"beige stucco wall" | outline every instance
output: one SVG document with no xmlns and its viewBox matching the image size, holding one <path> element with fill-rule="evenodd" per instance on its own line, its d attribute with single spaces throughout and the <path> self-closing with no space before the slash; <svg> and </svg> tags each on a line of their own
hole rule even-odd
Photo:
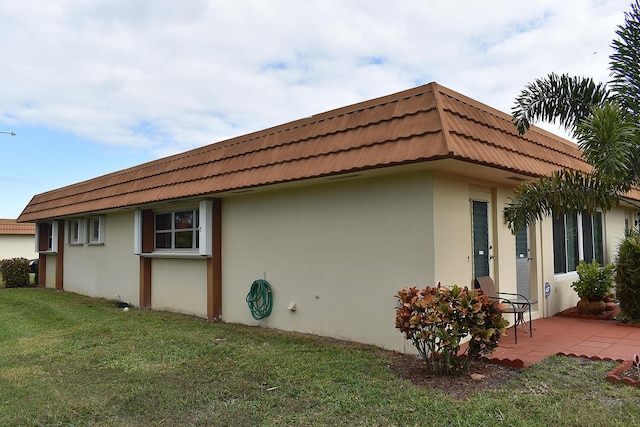
<svg viewBox="0 0 640 427">
<path fill-rule="evenodd" d="M 500 290 L 511 292 L 516 291 L 515 246 L 515 239 L 504 222 L 502 213 L 512 188 L 498 185 L 467 177 L 445 173 L 435 173 L 434 178 L 434 215 L 436 226 L 434 235 L 436 279 L 446 285 L 457 284 L 461 286 L 470 286 L 473 282 L 473 272 L 471 200 L 485 201 L 489 203 L 490 237 L 490 254 L 493 258 L 490 262 L 490 273 Z"/>
<path fill-rule="evenodd" d="M 319 334 L 401 349 L 405 341 L 394 326 L 396 294 L 403 286 L 433 283 L 434 273 L 432 182 L 430 173 L 418 172 L 403 176 L 398 175 L 381 178 L 328 181 L 324 184 L 306 188 L 240 196 L 223 200 L 223 320 Z M 252 319 L 245 300 L 253 280 L 265 278 L 272 284 L 274 305 L 271 316 L 259 322 Z M 286 309 L 292 303 L 296 303 L 296 312 Z"/>
<path fill-rule="evenodd" d="M 434 262 L 435 278 L 431 283 L 441 282 L 443 286 L 450 286 L 456 284 L 460 286 L 471 286 L 473 273 L 473 264 L 471 260 L 472 246 L 469 192 L 469 179 L 459 176 L 435 172 L 434 176 L 433 193 L 433 212 L 435 228 L 433 241 L 435 258 Z"/>
<path fill-rule="evenodd" d="M 489 202 L 490 240 L 490 257 L 490 274 L 494 281 L 498 290 L 504 292 L 517 292 L 515 249 L 515 238 L 505 223 L 503 214 L 513 187 L 501 185 L 473 178 L 438 171 L 434 176 L 434 207 L 435 229 L 434 236 L 436 280 L 447 286 L 454 284 L 472 286 L 473 282 L 473 253 L 471 209 L 471 200 Z M 541 300 L 543 287 L 537 285 L 535 259 L 530 265 L 534 273 L 532 277 L 532 299 Z M 541 303 L 533 306 L 532 317 L 542 317 Z"/>
<path fill-rule="evenodd" d="M 207 317 L 207 306 L 206 259 L 176 259 L 154 258 L 152 262 L 152 280 L 151 303 L 152 308 L 158 310 L 174 311 L 203 317 Z"/>
<path fill-rule="evenodd" d="M 114 299 L 116 295 L 120 295 L 122 301 L 135 305 L 139 305 L 139 258 L 133 254 L 133 211 L 107 215 L 105 219 L 105 241 L 103 245 L 65 245 L 64 262 L 64 290 L 96 297 Z M 52 267 L 48 262 L 47 267 L 47 284 L 50 283 L 49 274 L 55 274 L 55 263 Z M 55 280 L 55 275 L 52 284 Z"/>
<path fill-rule="evenodd" d="M 34 235 L 0 235 L 0 260 L 15 258 L 19 258 L 34 259 L 38 257 L 35 247 Z"/>
<path fill-rule="evenodd" d="M 396 292 L 406 285 L 444 284 L 471 285 L 473 279 L 471 200 L 489 201 L 491 252 L 491 273 L 500 291 L 516 292 L 515 239 L 505 223 L 502 213 L 513 187 L 439 171 L 414 171 L 384 176 L 325 181 L 302 187 L 248 193 L 224 198 L 222 202 L 222 319 L 228 321 L 312 333 L 373 344 L 401 351 L 413 351 L 394 326 Z M 92 296 L 111 298 L 118 293 L 124 301 L 139 305 L 139 257 L 133 254 L 133 211 L 106 216 L 105 244 L 101 246 L 65 246 L 65 290 Z M 174 311 L 207 317 L 206 261 L 202 259 L 179 259 L 153 257 L 151 303 L 153 309 Z M 541 301 L 534 308 L 534 318 L 551 315 L 576 303 L 577 299 L 570 286 L 576 274 L 555 276 L 553 270 L 552 221 L 546 220 L 531 226 L 532 297 Z M 245 300 L 252 281 L 265 277 L 272 284 L 274 304 L 271 316 L 260 321 L 252 319 Z M 613 261 L 619 240 L 624 232 L 624 209 L 606 214 L 607 261 Z M 47 255 L 47 287 L 55 286 L 55 255 Z M 545 281 L 551 283 L 554 292 L 546 300 L 543 293 Z M 295 311 L 288 309 L 294 303 Z"/>
<path fill-rule="evenodd" d="M 48 288 L 55 288 L 56 272 L 56 254 L 48 254 L 45 259 L 46 265 L 46 271 L 45 286 Z"/>
</svg>

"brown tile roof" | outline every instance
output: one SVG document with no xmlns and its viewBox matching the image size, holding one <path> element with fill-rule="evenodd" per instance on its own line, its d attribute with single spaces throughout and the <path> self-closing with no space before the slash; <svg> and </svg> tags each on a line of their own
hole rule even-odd
<svg viewBox="0 0 640 427">
<path fill-rule="evenodd" d="M 0 235 L 35 235 L 35 224 L 27 223 L 18 223 L 13 219 L 0 219 Z"/>
<path fill-rule="evenodd" d="M 576 145 L 535 127 L 523 136 L 518 135 L 509 115 L 434 83 L 323 113 L 268 129 L 213 144 L 34 196 L 19 217 L 18 221 L 32 221 L 187 197 L 191 197 L 376 168 L 450 158 L 488 166 L 530 176 L 540 176 L 565 167 L 583 170 L 589 169 Z"/>
</svg>

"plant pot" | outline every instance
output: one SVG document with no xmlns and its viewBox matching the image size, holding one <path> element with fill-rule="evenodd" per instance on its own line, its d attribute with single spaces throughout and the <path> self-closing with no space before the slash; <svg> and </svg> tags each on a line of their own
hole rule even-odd
<svg viewBox="0 0 640 427">
<path fill-rule="evenodd" d="M 589 301 L 588 306 L 589 315 L 590 314 L 597 315 L 601 315 L 605 310 L 606 309 L 606 305 L 604 301 L 600 300 L 597 300 L 593 301 Z"/>
<path fill-rule="evenodd" d="M 615 309 L 617 304 L 613 301 L 605 301 L 605 307 L 606 305 L 605 311 L 611 311 Z"/>
<path fill-rule="evenodd" d="M 577 304 L 577 309 L 578 313 L 583 314 L 589 314 L 589 300 L 585 297 L 583 297 Z"/>
<path fill-rule="evenodd" d="M 577 311 L 581 314 L 600 315 L 606 310 L 606 306 L 605 302 L 599 299 L 591 300 L 587 297 L 583 297 L 577 304 Z"/>
</svg>

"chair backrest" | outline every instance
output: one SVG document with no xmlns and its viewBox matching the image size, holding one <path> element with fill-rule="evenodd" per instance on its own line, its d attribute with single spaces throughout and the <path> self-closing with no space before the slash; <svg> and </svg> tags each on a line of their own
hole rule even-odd
<svg viewBox="0 0 640 427">
<path fill-rule="evenodd" d="M 494 298 L 498 296 L 495 289 L 495 285 L 491 277 L 487 276 L 475 277 L 475 287 L 482 289 L 483 293 L 489 297 Z"/>
</svg>

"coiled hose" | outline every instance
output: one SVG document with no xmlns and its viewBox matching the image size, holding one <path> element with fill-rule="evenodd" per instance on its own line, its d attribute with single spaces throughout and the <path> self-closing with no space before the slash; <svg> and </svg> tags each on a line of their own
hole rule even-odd
<svg viewBox="0 0 640 427">
<path fill-rule="evenodd" d="M 270 285 L 266 280 L 260 279 L 252 283 L 249 293 L 247 294 L 246 301 L 249 307 L 252 317 L 256 320 L 260 320 L 270 315 L 272 310 L 272 293 Z"/>
</svg>

